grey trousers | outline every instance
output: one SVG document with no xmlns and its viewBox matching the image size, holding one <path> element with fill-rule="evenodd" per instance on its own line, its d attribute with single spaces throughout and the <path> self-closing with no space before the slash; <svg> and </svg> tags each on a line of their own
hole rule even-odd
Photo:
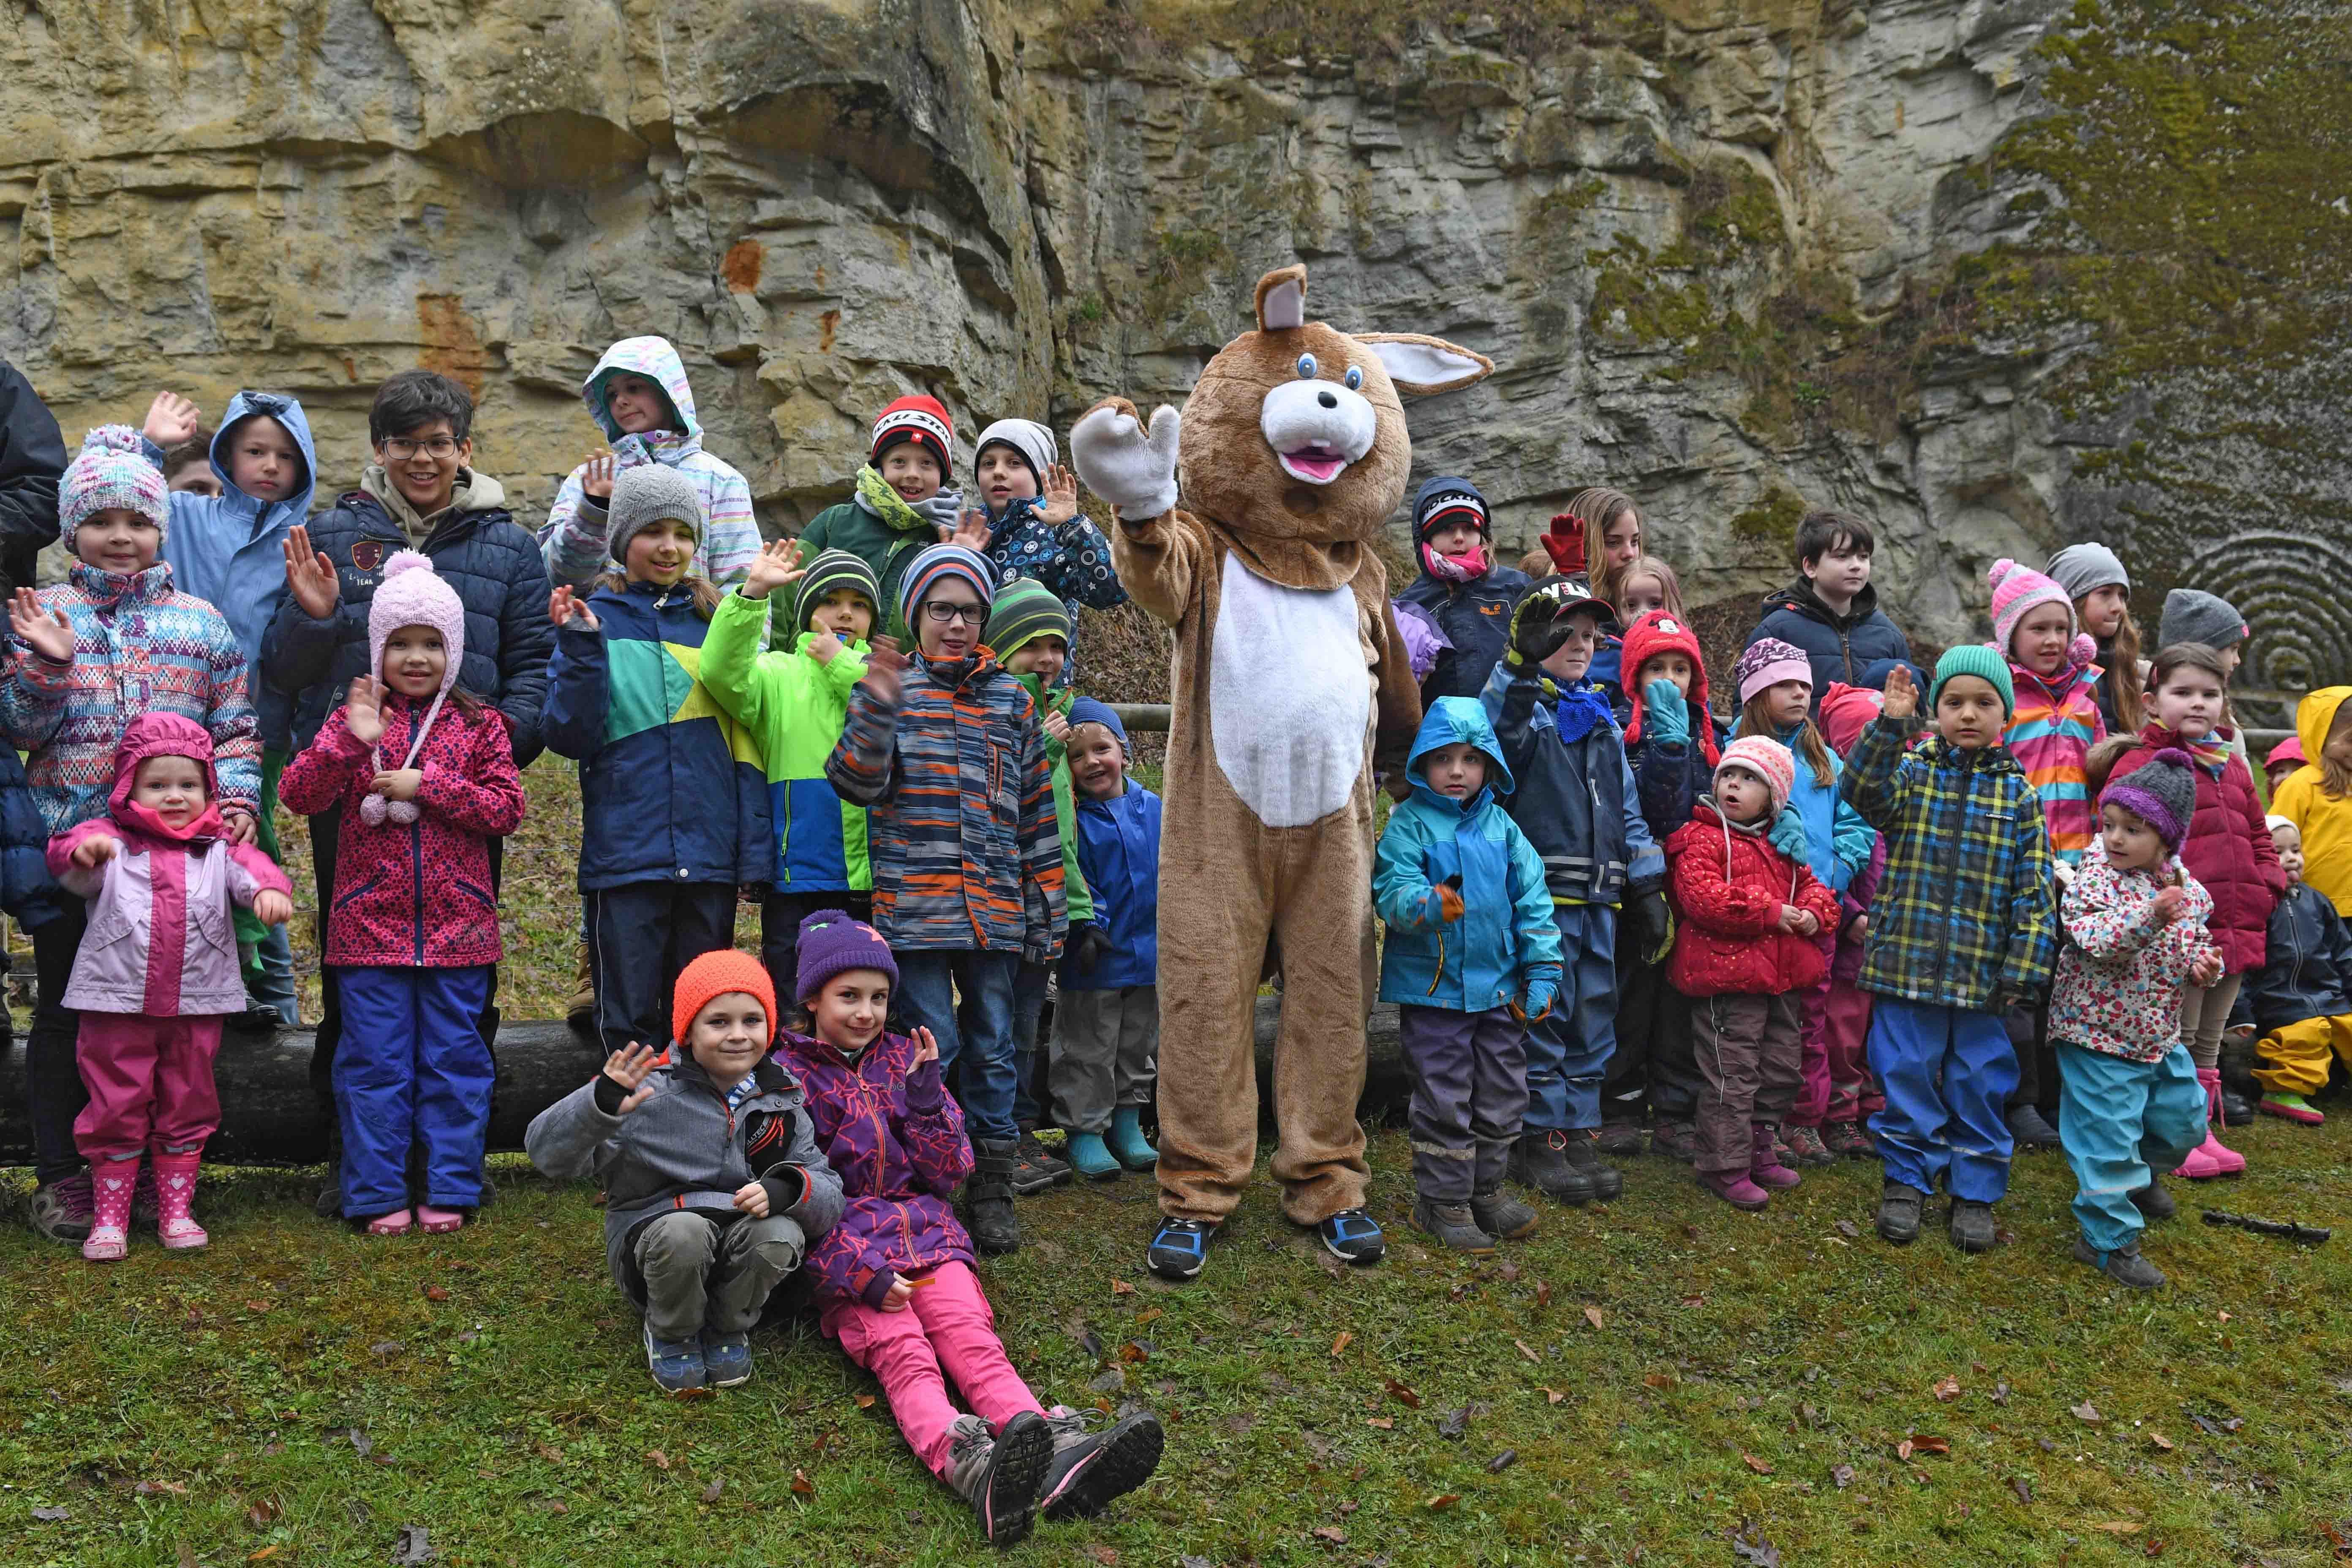
<svg viewBox="0 0 2352 1568">
<path fill-rule="evenodd" d="M 747 1332 L 757 1321 L 769 1294 L 803 1260 L 806 1242 L 798 1221 L 778 1214 L 758 1220 L 730 1212 L 677 1209 L 646 1223 L 631 1238 L 632 1251 L 646 1289 L 645 1316 L 655 1339 L 672 1342 L 693 1342 L 705 1329 L 722 1334 Z"/>
<path fill-rule="evenodd" d="M 1697 1171 L 1708 1174 L 1745 1173 L 1752 1167 L 1755 1128 L 1776 1129 L 1791 1108 L 1801 1083 L 1801 1012 L 1796 993 L 1779 994 L 1727 994 L 1692 999 L 1691 1005 L 1696 1056 L 1705 1081 L 1696 1114 Z"/>
<path fill-rule="evenodd" d="M 1156 985 L 1118 989 L 1060 991 L 1051 1050 L 1050 1084 L 1056 1122 L 1069 1131 L 1102 1134 L 1109 1129 L 1115 1108 L 1145 1106 L 1152 1101 L 1159 1039 L 1159 1003 Z"/>
<path fill-rule="evenodd" d="M 1499 1186 L 1528 1107 L 1528 1081 L 1524 1026 L 1503 1007 L 1477 1013 L 1407 1005 L 1400 1008 L 1401 1044 L 1415 1082 L 1408 1118 L 1417 1193 L 1432 1204 L 1458 1205 Z"/>
</svg>

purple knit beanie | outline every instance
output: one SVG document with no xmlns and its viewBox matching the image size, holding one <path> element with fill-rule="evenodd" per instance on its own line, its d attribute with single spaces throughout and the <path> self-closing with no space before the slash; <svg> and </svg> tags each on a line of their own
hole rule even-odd
<svg viewBox="0 0 2352 1568">
<path fill-rule="evenodd" d="M 62 541 L 69 553 L 74 551 L 76 529 L 95 512 L 114 508 L 134 511 L 154 521 L 162 537 L 168 529 L 168 493 L 163 474 L 147 457 L 140 432 L 123 424 L 93 428 L 86 436 L 79 452 L 65 470 L 58 488 L 58 510 Z"/>
<path fill-rule="evenodd" d="M 2191 822 L 2195 806 L 2196 786 L 2191 759 L 2184 751 L 2168 747 L 2157 752 L 2148 763 L 2109 784 L 2100 795 L 2100 805 L 2114 804 L 2149 823 L 2168 850 L 2177 853 Z"/>
<path fill-rule="evenodd" d="M 799 926 L 795 993 L 803 1003 L 837 974 L 854 969 L 872 969 L 886 973 L 895 990 L 900 977 L 891 949 L 872 925 L 856 920 L 839 909 L 820 910 L 805 917 Z"/>
</svg>

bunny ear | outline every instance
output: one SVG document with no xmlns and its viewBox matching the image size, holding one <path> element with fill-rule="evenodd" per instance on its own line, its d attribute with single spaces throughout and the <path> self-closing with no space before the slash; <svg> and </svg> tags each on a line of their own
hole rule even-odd
<svg viewBox="0 0 2352 1568">
<path fill-rule="evenodd" d="M 1495 365 L 1487 357 L 1435 337 L 1406 333 L 1358 333 L 1353 340 L 1370 348 L 1381 363 L 1399 393 L 1404 395 L 1430 395 L 1468 387 L 1493 373 Z"/>
</svg>

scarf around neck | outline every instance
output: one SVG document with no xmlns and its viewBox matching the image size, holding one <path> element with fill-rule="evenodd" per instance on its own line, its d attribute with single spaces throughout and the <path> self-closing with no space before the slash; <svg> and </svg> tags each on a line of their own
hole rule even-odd
<svg viewBox="0 0 2352 1568">
<path fill-rule="evenodd" d="M 1424 542 L 1418 546 L 1418 553 L 1424 571 L 1438 581 L 1459 584 L 1476 581 L 1488 574 L 1492 567 L 1483 540 L 1473 544 L 1468 554 L 1460 558 L 1444 556 Z"/>
<path fill-rule="evenodd" d="M 856 483 L 856 500 L 859 506 L 896 532 L 923 532 L 928 540 L 931 530 L 940 526 L 953 528 L 961 509 L 961 492 L 943 489 L 919 503 L 908 503 L 870 464 L 859 467 Z"/>
<path fill-rule="evenodd" d="M 1603 687 L 1588 678 L 1559 687 L 1554 716 L 1560 741 L 1571 744 L 1580 741 L 1599 723 L 1612 718 L 1612 705 Z"/>
</svg>

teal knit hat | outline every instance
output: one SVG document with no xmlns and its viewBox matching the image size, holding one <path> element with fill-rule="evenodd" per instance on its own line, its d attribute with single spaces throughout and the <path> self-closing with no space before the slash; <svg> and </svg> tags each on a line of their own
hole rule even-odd
<svg viewBox="0 0 2352 1568">
<path fill-rule="evenodd" d="M 866 599 L 875 620 L 874 629 L 879 631 L 881 596 L 878 582 L 870 565 L 861 557 L 844 550 L 826 548 L 809 560 L 798 584 L 794 605 L 794 634 L 810 631 L 814 611 L 829 595 L 843 589 L 854 590 Z"/>
<path fill-rule="evenodd" d="M 1990 645 L 1961 645 L 1948 649 L 1937 663 L 1933 684 L 1927 695 L 1927 711 L 1932 716 L 1946 685 L 1956 676 L 1975 676 L 1994 687 L 2002 703 L 2005 719 L 2014 716 L 2014 687 L 2006 659 Z"/>
<path fill-rule="evenodd" d="M 995 598 L 982 638 L 1001 661 L 1040 636 L 1057 636 L 1068 643 L 1073 633 L 1068 612 L 1062 600 L 1035 579 L 1020 578 L 1002 588 Z"/>
</svg>

